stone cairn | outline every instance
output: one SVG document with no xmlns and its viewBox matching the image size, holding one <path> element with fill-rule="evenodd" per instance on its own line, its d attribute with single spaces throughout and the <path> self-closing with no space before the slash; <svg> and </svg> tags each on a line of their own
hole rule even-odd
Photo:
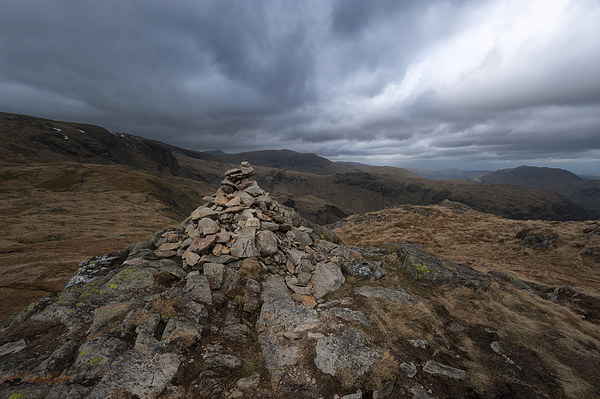
<svg viewBox="0 0 600 399">
<path fill-rule="evenodd" d="M 379 262 L 365 260 L 359 250 L 341 245 L 332 231 L 312 224 L 270 197 L 252 178 L 254 171 L 248 162 L 241 162 L 241 166 L 228 170 L 216 194 L 204 198 L 205 204 L 197 208 L 179 227 L 161 231 L 147 241 L 130 245 L 122 251 L 84 261 L 62 292 L 44 298 L 6 322 L 0 332 L 0 397 L 52 398 L 94 398 L 127 397 L 151 398 L 242 397 L 278 397 L 295 392 L 296 397 L 319 397 L 321 391 L 328 390 L 338 369 L 351 369 L 364 379 L 371 365 L 382 356 L 382 351 L 369 347 L 366 339 L 356 326 L 369 326 L 369 320 L 363 312 L 350 309 L 353 299 L 349 297 L 325 301 L 325 296 L 341 288 L 347 276 L 377 279 L 385 274 Z M 404 292 L 370 292 L 367 287 L 356 295 L 392 295 L 393 300 L 412 305 L 413 299 Z M 28 328 L 37 331 L 38 339 L 24 339 L 23 334 Z"/>
</svg>

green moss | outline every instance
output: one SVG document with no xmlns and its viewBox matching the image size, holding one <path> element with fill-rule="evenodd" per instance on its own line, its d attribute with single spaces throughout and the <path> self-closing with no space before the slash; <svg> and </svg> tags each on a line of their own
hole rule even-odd
<svg viewBox="0 0 600 399">
<path fill-rule="evenodd" d="M 82 351 L 79 355 L 79 356 L 83 356 L 88 352 L 84 350 L 85 351 Z"/>
<path fill-rule="evenodd" d="M 419 263 L 412 262 L 411 265 L 416 269 L 418 276 L 416 277 L 420 280 L 426 278 L 431 271 L 429 267 L 426 265 L 419 262 Z"/>
<path fill-rule="evenodd" d="M 10 399 L 24 399 L 29 397 L 28 392 L 29 391 L 21 391 L 13 393 L 7 398 Z"/>
<path fill-rule="evenodd" d="M 89 360 L 89 364 L 94 367 L 99 365 L 102 360 L 102 358 L 100 357 L 93 357 Z"/>
</svg>

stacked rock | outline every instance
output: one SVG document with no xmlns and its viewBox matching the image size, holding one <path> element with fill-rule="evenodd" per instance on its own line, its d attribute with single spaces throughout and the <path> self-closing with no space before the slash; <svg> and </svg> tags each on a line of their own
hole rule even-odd
<svg viewBox="0 0 600 399">
<path fill-rule="evenodd" d="M 40 300 L 15 317 L 4 332 L 4 357 L 0 363 L 0 397 L 15 397 L 25 388 L 38 394 L 29 396 L 50 398 L 67 397 L 91 398 L 122 397 L 160 398 L 207 397 L 283 397 L 302 385 L 303 397 L 318 397 L 328 382 L 316 381 L 334 375 L 338 369 L 353 366 L 361 376 L 384 352 L 369 346 L 356 325 L 370 325 L 364 312 L 343 307 L 352 305 L 352 298 L 327 300 L 326 295 L 340 289 L 345 280 L 344 274 L 378 278 L 382 273 L 369 273 L 379 267 L 375 262 L 365 260 L 358 250 L 324 239 L 335 235 L 323 227 L 313 225 L 273 199 L 252 178 L 254 169 L 246 162 L 228 171 L 220 187 L 178 227 L 161 231 L 147 241 L 131 245 L 122 251 L 82 262 L 78 271 L 61 293 Z M 232 370 L 241 370 L 245 358 L 263 364 L 269 374 L 262 377 L 272 387 L 258 386 L 262 376 L 255 372 L 236 381 L 231 380 Z M 58 326 L 38 340 L 19 340 L 24 323 L 35 326 L 36 331 Z M 332 323 L 351 332 L 326 337 Z M 301 360 L 305 353 L 316 353 L 316 357 L 308 361 Z M 14 388 L 12 381 L 21 381 L 21 387 Z"/>
<path fill-rule="evenodd" d="M 206 203 L 198 208 L 182 223 L 183 233 L 171 232 L 165 233 L 157 243 L 156 255 L 163 257 L 182 256 L 184 269 L 200 271 L 208 277 L 212 289 L 230 290 L 236 283 L 236 272 L 240 267 L 240 261 L 249 258 L 257 258 L 262 271 L 282 275 L 288 288 L 292 291 L 296 300 L 313 306 L 327 293 L 338 289 L 344 280 L 342 269 L 346 274 L 380 278 L 383 270 L 373 262 L 367 262 L 357 253 L 322 238 L 334 234 L 319 226 L 316 232 L 311 223 L 298 216 L 295 211 L 274 201 L 252 178 L 254 171 L 249 162 L 242 162 L 240 166 L 226 171 L 221 185 L 215 194 L 203 198 Z"/>
</svg>

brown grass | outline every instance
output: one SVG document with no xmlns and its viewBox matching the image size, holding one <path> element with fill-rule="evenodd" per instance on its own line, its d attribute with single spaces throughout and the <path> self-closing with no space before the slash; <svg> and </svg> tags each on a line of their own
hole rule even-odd
<svg viewBox="0 0 600 399">
<path fill-rule="evenodd" d="M 334 230 L 346 244 L 362 246 L 383 246 L 392 241 L 400 242 L 406 240 L 413 242 L 438 255 L 469 266 L 482 273 L 492 270 L 502 270 L 515 275 L 522 279 L 549 285 L 566 284 L 584 293 L 600 296 L 600 265 L 582 258 L 582 253 L 587 249 L 600 253 L 600 234 L 587 235 L 584 230 L 596 222 L 518 221 L 473 211 L 455 215 L 451 209 L 440 206 L 417 207 L 412 206 L 350 216 Z M 544 251 L 519 245 L 515 234 L 527 227 L 534 232 L 552 233 L 558 236 L 557 243 Z"/>
<path fill-rule="evenodd" d="M 22 309 L 30 303 L 47 293 L 61 290 L 77 268 L 80 261 L 122 249 L 128 244 L 146 239 L 156 230 L 177 224 L 184 219 L 185 209 L 191 209 L 200 202 L 193 199 L 210 190 L 200 183 L 190 186 L 190 192 L 198 195 L 185 194 L 176 184 L 148 173 L 118 166 L 65 163 L 46 163 L 42 164 L 0 164 L 0 224 L 0 304 L 0 321 Z"/>
</svg>

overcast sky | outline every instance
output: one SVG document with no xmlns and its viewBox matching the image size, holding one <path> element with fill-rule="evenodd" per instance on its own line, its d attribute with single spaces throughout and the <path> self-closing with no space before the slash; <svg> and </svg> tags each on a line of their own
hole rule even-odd
<svg viewBox="0 0 600 399">
<path fill-rule="evenodd" d="M 112 130 L 139 135 L 198 150 L 222 149 L 228 152 L 284 148 L 315 153 L 333 159 L 403 167 L 493 169 L 526 165 L 562 167 L 581 173 L 600 173 L 600 2 L 595 0 L 333 1 L 245 1 L 3 0 L 0 4 L 0 111 L 98 124 Z"/>
</svg>

